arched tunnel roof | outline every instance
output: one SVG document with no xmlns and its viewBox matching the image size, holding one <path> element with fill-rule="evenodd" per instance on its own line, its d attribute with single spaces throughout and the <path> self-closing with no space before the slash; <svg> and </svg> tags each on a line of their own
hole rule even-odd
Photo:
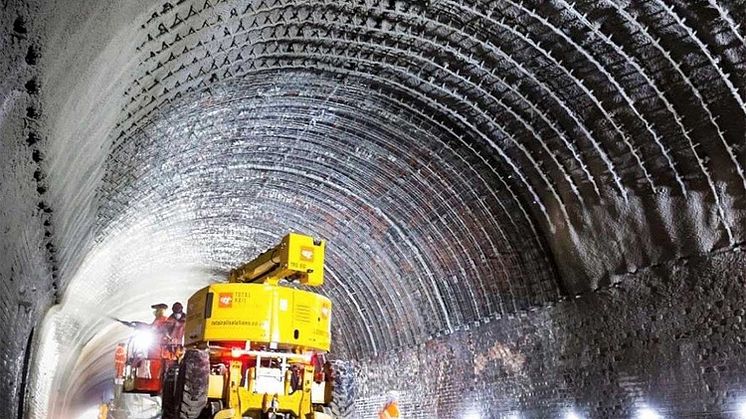
<svg viewBox="0 0 746 419">
<path fill-rule="evenodd" d="M 744 242 L 746 45 L 743 6 L 727 0 L 686 1 L 395 1 L 205 0 L 104 2 L 68 0 L 55 2 L 25 2 L 3 10 L 6 81 L 0 127 L 19 144 L 4 144 L 3 197 L 18 201 L 5 205 L 8 264 L 2 276 L 36 282 L 23 329 L 5 331 L 7 336 L 22 336 L 21 353 L 29 330 L 53 300 L 60 302 L 44 319 L 32 387 L 41 395 L 29 407 L 36 416 L 68 417 L 99 397 L 109 379 L 112 344 L 126 333 L 105 316 L 146 319 L 150 303 L 181 299 L 268 247 L 290 230 L 328 239 L 327 283 L 322 292 L 334 300 L 334 352 L 338 357 L 363 360 L 399 353 L 488 323 L 499 329 L 501 321 L 619 286 L 625 276 L 673 261 L 740 246 Z M 448 402 L 432 410 L 449 417 Z M 17 410 L 12 390 L 6 404 Z M 23 233 L 18 224 L 39 225 Z"/>
</svg>

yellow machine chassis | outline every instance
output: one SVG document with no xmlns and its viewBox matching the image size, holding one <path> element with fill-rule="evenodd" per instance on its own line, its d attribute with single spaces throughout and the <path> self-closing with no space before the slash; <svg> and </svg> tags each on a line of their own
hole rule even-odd
<svg viewBox="0 0 746 419">
<path fill-rule="evenodd" d="M 330 348 L 330 340 L 331 302 L 328 298 L 311 292 L 287 287 L 264 284 L 214 284 L 200 290 L 189 299 L 185 332 L 185 346 L 196 346 L 205 342 L 250 342 L 252 346 L 262 345 L 269 349 L 284 349 L 300 352 L 311 350 L 327 352 Z"/>
<path fill-rule="evenodd" d="M 223 412 L 219 417 L 235 419 L 246 417 L 259 419 L 262 413 L 271 411 L 273 400 L 277 403 L 279 413 L 291 413 L 299 418 L 308 419 L 320 419 L 326 417 L 320 412 L 314 411 L 311 394 L 311 382 L 310 378 L 305 378 L 302 389 L 290 394 L 289 379 L 285 383 L 285 393 L 277 395 L 254 393 L 254 382 L 249 379 L 247 387 L 236 385 L 241 376 L 241 362 L 235 361 L 230 364 L 229 382 L 231 386 L 228 390 L 228 405 L 232 407 Z M 311 377 L 313 373 L 313 367 L 306 366 L 304 377 Z M 248 372 L 250 378 L 255 373 L 252 367 Z M 329 400 L 329 393 L 324 396 Z M 218 396 L 214 392 L 211 396 Z"/>
<path fill-rule="evenodd" d="M 239 419 L 243 417 L 259 418 L 274 408 L 277 412 L 290 413 L 302 419 L 319 419 L 330 417 L 314 409 L 330 400 L 330 386 L 313 382 L 314 370 L 310 359 L 312 354 L 328 352 L 330 348 L 331 302 L 328 298 L 312 292 L 281 285 L 279 281 L 284 280 L 311 286 L 322 285 L 325 242 L 291 232 L 278 245 L 231 272 L 228 283 L 214 284 L 198 290 L 188 301 L 184 339 L 186 348 L 206 349 L 210 351 L 211 366 L 228 365 L 228 369 L 222 373 L 211 373 L 208 382 L 208 397 L 212 400 L 222 400 L 224 408 L 214 417 Z M 285 376 L 277 379 L 275 383 L 282 381 L 283 389 L 273 394 L 255 391 L 255 372 L 259 365 L 244 367 L 242 360 L 231 358 L 231 352 L 238 352 L 233 358 L 247 357 L 243 361 L 252 357 L 281 359 Z M 290 372 L 286 367 L 291 363 L 302 370 L 302 383 L 296 391 L 291 391 Z"/>
</svg>

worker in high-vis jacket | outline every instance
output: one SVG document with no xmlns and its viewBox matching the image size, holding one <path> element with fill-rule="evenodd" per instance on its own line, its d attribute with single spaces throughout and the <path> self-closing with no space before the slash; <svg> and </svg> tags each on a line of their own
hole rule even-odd
<svg viewBox="0 0 746 419">
<path fill-rule="evenodd" d="M 124 373 L 126 361 L 126 351 L 124 343 L 118 343 L 116 347 L 114 356 L 115 360 L 115 379 L 121 379 L 124 377 Z"/>
<path fill-rule="evenodd" d="M 396 401 L 389 401 L 379 413 L 379 419 L 396 419 L 400 418 L 400 412 L 398 404 Z"/>
<path fill-rule="evenodd" d="M 151 360 L 157 360 L 158 363 L 163 356 L 163 344 L 167 343 L 168 329 L 169 326 L 168 317 L 164 314 L 169 305 L 161 303 L 150 306 L 154 311 L 154 319 L 150 325 L 151 330 L 154 338 L 149 344 L 147 348 L 147 356 L 137 363 L 137 377 L 145 379 L 152 379 L 158 374 L 153 374 L 151 366 Z"/>
<path fill-rule="evenodd" d="M 151 325 L 155 333 L 161 337 L 167 335 L 169 323 L 168 318 L 165 313 L 168 308 L 167 304 L 160 303 L 151 306 L 152 309 L 154 309 L 154 319 Z"/>
<path fill-rule="evenodd" d="M 154 315 L 155 317 L 151 325 L 152 330 L 156 338 L 154 344 L 150 347 L 149 358 L 159 358 L 163 356 L 162 351 L 165 345 L 170 344 L 170 339 L 169 335 L 171 324 L 165 313 L 168 308 L 168 304 L 161 303 L 150 306 L 154 309 Z"/>
</svg>

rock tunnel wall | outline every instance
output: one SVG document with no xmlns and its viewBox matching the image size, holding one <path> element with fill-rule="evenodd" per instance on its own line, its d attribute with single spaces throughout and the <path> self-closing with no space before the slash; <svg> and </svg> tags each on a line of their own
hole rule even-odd
<svg viewBox="0 0 746 419">
<path fill-rule="evenodd" d="M 4 4 L 0 19 L 0 44 L 0 130 L 0 323 L 0 368 L 3 379 L 0 387 L 0 417 L 15 418 L 27 386 L 27 373 L 32 353 L 26 353 L 33 340 L 34 329 L 40 322 L 47 308 L 55 302 L 57 295 L 55 252 L 51 239 L 52 233 L 50 210 L 44 197 L 47 191 L 45 170 L 41 165 L 39 148 L 44 138 L 43 120 L 38 85 L 39 27 L 30 16 L 39 9 L 18 6 L 17 13 L 9 13 L 8 5 Z"/>
<path fill-rule="evenodd" d="M 394 351 L 360 363 L 356 367 L 359 375 L 357 417 L 374 417 L 388 400 L 398 400 L 404 418 L 455 418 L 472 417 L 495 418 L 556 418 L 709 417 L 742 418 L 746 401 L 743 359 L 746 330 L 744 324 L 744 269 L 746 265 L 743 248 L 708 257 L 687 258 L 617 278 L 615 286 L 493 321 L 468 325 L 446 338 L 435 339 L 405 350 Z M 380 367 L 390 363 L 400 367 L 395 370 Z"/>
<path fill-rule="evenodd" d="M 682 322 L 721 300 L 718 295 L 685 286 L 665 294 L 673 301 L 693 305 L 684 315 L 651 299 L 644 284 L 696 283 L 701 270 L 679 273 L 682 258 L 694 258 L 715 288 L 733 289 L 733 306 L 741 299 L 736 282 L 741 260 L 729 252 L 744 243 L 745 42 L 742 28 L 746 12 L 734 1 L 566 2 L 480 1 L 233 1 L 117 2 L 80 1 L 18 2 L 2 2 L 3 64 L 0 167 L 3 310 L 5 345 L 0 374 L 15 378 L 0 386 L 0 417 L 15 417 L 29 332 L 53 302 L 59 303 L 47 316 L 39 333 L 30 404 L 32 417 L 68 417 L 98 399 L 110 376 L 110 348 L 123 334 L 101 316 L 138 317 L 153 300 L 182 298 L 293 229 L 330 240 L 326 294 L 335 300 L 335 353 L 364 365 L 385 365 L 379 376 L 361 375 L 361 415 L 366 417 L 385 389 L 397 389 L 417 377 L 396 376 L 397 361 L 436 355 L 422 348 L 456 348 L 453 354 L 412 364 L 427 374 L 459 362 L 458 386 L 424 386 L 433 415 L 456 415 L 458 391 L 495 406 L 481 412 L 489 417 L 513 408 L 540 416 L 563 404 L 561 395 L 536 383 L 551 368 L 589 370 L 587 381 L 567 386 L 574 395 L 593 387 L 610 387 L 602 406 L 580 398 L 579 405 L 593 416 L 625 415 L 644 398 L 634 398 L 670 376 L 644 373 L 628 395 L 613 391 L 625 380 L 604 370 L 611 362 L 600 355 L 553 357 L 543 347 L 585 351 L 577 342 L 586 339 L 616 356 L 626 348 L 614 344 L 643 337 L 637 331 L 655 326 L 658 313 Z M 670 355 L 693 342 L 663 331 L 648 343 L 688 378 L 671 395 L 710 381 L 689 364 L 706 362 L 693 355 Z M 525 360 L 528 371 L 474 377 L 483 352 Z M 738 386 L 733 373 L 694 398 L 709 407 L 731 400 L 712 395 Z M 596 319 L 595 313 L 606 307 L 628 307 L 629 321 Z M 626 358 L 618 362 L 633 375 L 646 365 Z M 729 364 L 740 358 L 730 342 L 732 353 L 712 358 Z M 723 339 L 736 339 L 738 329 L 725 327 Z M 596 332 L 609 321 L 614 324 L 608 335 Z M 491 388 L 508 388 L 504 400 Z M 469 344 L 477 332 L 488 340 Z M 526 396 L 535 388 L 543 389 L 538 398 Z M 404 394 L 409 409 L 419 402 Z"/>
</svg>

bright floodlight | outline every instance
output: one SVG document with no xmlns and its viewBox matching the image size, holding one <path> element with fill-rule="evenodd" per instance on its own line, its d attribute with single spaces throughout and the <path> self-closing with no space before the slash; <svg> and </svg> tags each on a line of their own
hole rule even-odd
<svg viewBox="0 0 746 419">
<path fill-rule="evenodd" d="M 738 419 L 746 419 L 746 400 L 745 400 L 740 403 L 740 404 L 737 409 L 736 415 Z"/>
<path fill-rule="evenodd" d="M 133 339 L 133 344 L 135 351 L 142 352 L 147 352 L 149 348 L 154 344 L 155 338 L 154 334 L 149 330 L 139 330 L 134 333 Z"/>
<path fill-rule="evenodd" d="M 656 412 L 656 411 L 649 407 L 643 407 L 638 410 L 637 418 L 640 419 L 662 419 L 662 416 Z"/>
<path fill-rule="evenodd" d="M 564 417 L 564 419 L 582 419 L 582 417 L 577 413 L 573 410 L 569 409 L 565 412 Z"/>
</svg>

